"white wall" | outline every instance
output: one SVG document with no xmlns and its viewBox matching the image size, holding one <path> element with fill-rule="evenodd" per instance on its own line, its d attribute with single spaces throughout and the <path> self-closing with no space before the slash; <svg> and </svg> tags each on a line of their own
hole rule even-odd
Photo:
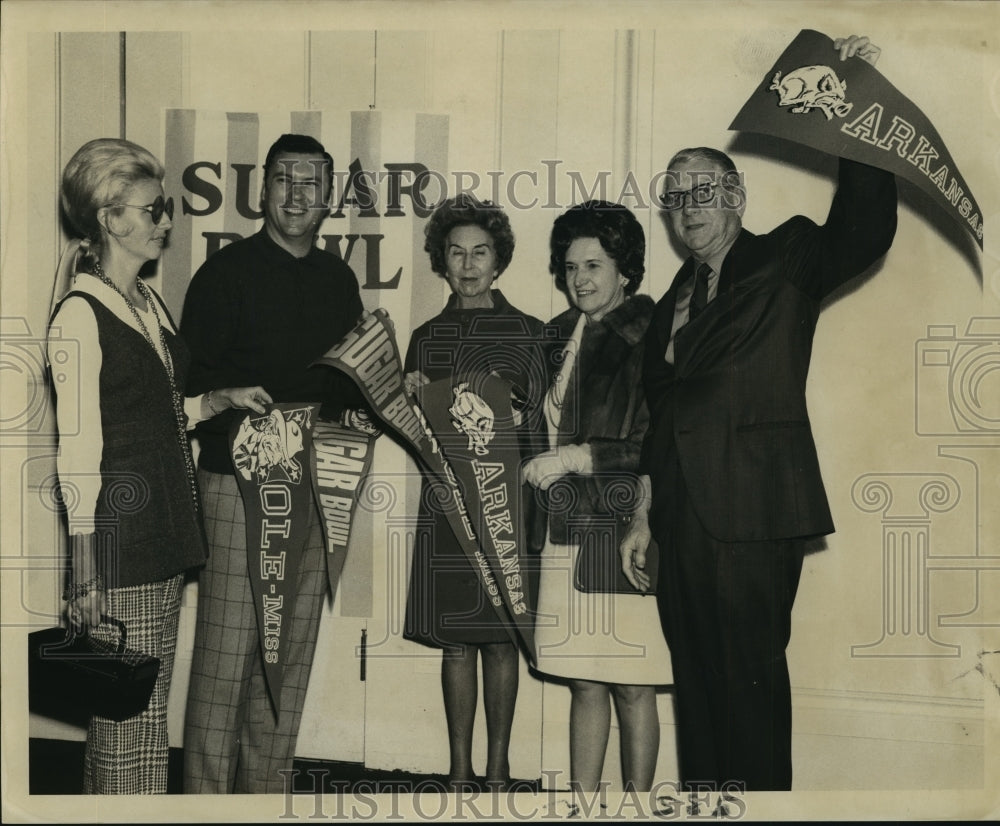
<svg viewBox="0 0 1000 826">
<path fill-rule="evenodd" d="M 555 175 L 558 203 L 571 203 L 570 170 L 590 184 L 601 169 L 610 172 L 608 196 L 614 198 L 627 171 L 647 181 L 679 146 L 707 144 L 731 149 L 749 187 L 748 229 L 764 232 L 796 211 L 822 221 L 832 193 L 831 160 L 782 144 L 732 134 L 726 128 L 756 82 L 801 27 L 837 36 L 865 32 L 884 49 L 878 68 L 922 109 L 938 129 L 989 219 L 1000 213 L 996 9 L 985 4 L 915 4 L 832 4 L 634 4 L 612 14 L 598 5 L 525 6 L 379 6 L 318 4 L 269 15 L 250 5 L 223 19 L 163 4 L 102 5 L 105 16 L 53 16 L 4 41 L 5 66 L 18 66 L 18 86 L 5 74 L 2 295 L 5 332 L 18 322 L 30 337 L 43 336 L 52 274 L 61 243 L 56 196 L 61 166 L 85 139 L 120 133 L 152 148 L 161 146 L 164 108 L 265 111 L 290 108 L 416 110 L 450 114 L 450 169 Z M 982 788 L 996 690 L 980 652 L 999 650 L 996 552 L 997 426 L 966 434 L 918 434 L 915 410 L 922 404 L 948 409 L 947 382 L 931 397 L 917 395 L 933 371 L 917 359 L 929 325 L 954 325 L 959 348 L 970 318 L 998 316 L 1000 270 L 988 227 L 982 286 L 969 241 L 904 185 L 898 235 L 885 263 L 867 284 L 832 301 L 819 324 L 809 389 L 810 409 L 838 532 L 805 565 L 796 607 L 790 662 L 795 698 L 796 782 L 804 789 L 889 789 Z M 366 630 L 391 657 L 370 659 L 364 697 L 363 759 L 371 766 L 444 771 L 447 753 L 435 655 L 391 634 L 406 565 L 376 544 L 376 608 Z M 51 413 L 39 407 L 38 435 L 26 438 L 5 425 L 3 519 L 5 624 L 45 624 L 57 603 L 51 558 L 59 524 L 39 498 L 55 465 Z M 546 190 L 540 185 L 535 207 L 509 210 L 518 242 L 513 264 L 500 285 L 517 306 L 547 320 L 566 306 L 546 272 L 548 231 L 559 210 L 545 208 Z M 566 767 L 567 692 L 523 674 L 512 768 L 519 777 Z M 338 753 L 337 675 L 325 664 L 318 669 L 332 683 L 309 691 L 310 755 L 347 759 Z M 913 570 L 927 589 L 889 588 L 882 567 L 886 536 L 928 531 L 930 556 Z M 642 289 L 659 298 L 680 262 L 655 213 L 628 200 L 648 232 L 648 277 Z M 194 602 L 188 591 L 171 710 L 171 743 L 179 745 Z M 896 497 L 891 508 L 871 509 L 854 486 L 867 474 L 884 480 Z M 39 376 L 3 376 L 3 409 L 18 409 Z M 948 476 L 952 500 L 938 511 L 918 494 L 921 484 Z M 979 373 L 984 406 L 1000 396 L 995 357 L 986 356 Z M 662 697 L 664 744 L 660 772 L 674 776 L 669 698 Z M 377 455 L 376 474 L 404 471 L 413 465 L 389 446 Z M 444 286 L 427 271 L 413 273 L 409 290 L 433 291 L 443 304 Z M 31 721 L 31 736 L 80 737 L 40 719 Z M 320 652 L 342 629 L 332 612 L 321 630 Z M 405 310 L 396 317 L 400 343 L 408 339 Z M 912 605 L 891 601 L 914 593 Z"/>
</svg>

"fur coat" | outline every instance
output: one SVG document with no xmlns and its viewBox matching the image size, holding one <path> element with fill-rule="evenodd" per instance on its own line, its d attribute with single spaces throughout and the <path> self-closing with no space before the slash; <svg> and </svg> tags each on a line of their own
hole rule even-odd
<svg viewBox="0 0 1000 826">
<path fill-rule="evenodd" d="M 560 544 L 578 544 L 577 536 L 596 524 L 607 525 L 612 519 L 620 523 L 632 512 L 641 446 L 649 423 L 649 414 L 642 387 L 643 342 L 655 305 L 648 295 L 635 295 L 597 322 L 586 325 L 564 398 L 557 440 L 558 445 L 572 444 L 589 445 L 593 462 L 593 473 L 589 475 L 569 474 L 548 490 L 547 504 L 550 541 Z M 580 311 L 573 308 L 551 320 L 563 340 L 569 340 L 580 316 Z"/>
</svg>

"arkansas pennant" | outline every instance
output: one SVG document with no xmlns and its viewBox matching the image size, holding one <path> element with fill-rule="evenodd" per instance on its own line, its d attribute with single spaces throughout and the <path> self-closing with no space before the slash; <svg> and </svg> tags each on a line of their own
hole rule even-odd
<svg viewBox="0 0 1000 826">
<path fill-rule="evenodd" d="M 479 579 L 482 589 L 513 639 L 519 636 L 531 661 L 535 658 L 533 616 L 527 608 L 526 582 L 520 569 L 521 549 L 507 534 L 506 527 L 519 525 L 516 495 L 508 502 L 505 495 L 516 479 L 516 462 L 498 474 L 489 464 L 490 456 L 474 452 L 477 444 L 483 446 L 496 436 L 494 429 L 475 431 L 476 410 L 468 405 L 490 403 L 477 394 L 463 392 L 458 400 L 450 386 L 436 389 L 445 395 L 443 417 L 437 421 L 437 432 L 420 407 L 404 390 L 401 361 L 387 313 L 379 307 L 315 363 L 332 366 L 347 374 L 361 389 L 369 406 L 389 430 L 401 438 L 430 480 L 448 493 L 448 506 L 443 510 L 456 538 Z M 474 451 L 460 470 L 465 482 L 461 481 L 437 436 L 452 438 L 459 428 L 461 444 Z M 488 399 L 503 399 L 494 403 L 501 421 L 510 420 L 510 385 L 500 381 L 487 393 Z"/>
</svg>

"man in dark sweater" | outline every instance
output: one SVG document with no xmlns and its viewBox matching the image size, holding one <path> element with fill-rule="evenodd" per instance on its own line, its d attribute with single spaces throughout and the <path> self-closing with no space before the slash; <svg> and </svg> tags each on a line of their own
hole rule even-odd
<svg viewBox="0 0 1000 826">
<path fill-rule="evenodd" d="M 311 365 L 356 325 L 363 312 L 356 275 L 341 259 L 314 246 L 315 235 L 327 214 L 332 182 L 332 159 L 319 142 L 309 136 L 285 134 L 274 143 L 266 156 L 261 200 L 265 224 L 257 234 L 222 248 L 203 264 L 192 279 L 184 304 L 181 331 L 193 355 L 187 395 L 202 393 L 216 387 L 262 385 L 276 402 L 320 402 L 322 418 L 339 418 L 344 409 L 361 405 L 361 395 L 346 377 L 331 368 Z M 279 696 L 272 702 L 265 681 L 247 561 L 245 512 L 227 442 L 232 418 L 246 411 L 228 411 L 200 424 L 196 432 L 200 444 L 199 479 L 211 556 L 199 579 L 198 614 L 184 734 L 184 791 L 188 793 L 283 793 L 282 769 L 291 768 L 327 584 L 323 529 L 315 508 L 310 509 L 309 536 L 299 564 L 294 613 L 287 618 L 284 678 Z"/>
</svg>

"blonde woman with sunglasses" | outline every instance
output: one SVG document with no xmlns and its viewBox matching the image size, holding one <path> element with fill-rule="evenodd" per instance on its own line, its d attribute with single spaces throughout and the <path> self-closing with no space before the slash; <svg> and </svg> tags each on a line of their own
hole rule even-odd
<svg viewBox="0 0 1000 826">
<path fill-rule="evenodd" d="M 164 197 L 162 164 L 144 148 L 123 139 L 95 139 L 79 149 L 64 169 L 61 200 L 66 219 L 81 238 L 68 248 L 54 294 L 58 298 L 67 280 L 69 289 L 55 304 L 50 330 L 50 354 L 60 439 L 57 467 L 70 538 L 65 599 L 68 622 L 78 632 L 117 643 L 121 622 L 128 646 L 161 659 L 160 672 L 147 710 L 120 722 L 92 715 L 86 736 L 84 794 L 149 794 L 166 792 L 168 749 L 166 716 L 184 573 L 205 563 L 206 552 L 198 492 L 186 430 L 229 407 L 244 407 L 262 413 L 270 399 L 261 387 L 225 388 L 188 399 L 181 396 L 190 357 L 161 298 L 141 279 L 141 267 L 160 256 L 172 225 L 173 201 Z"/>
</svg>

